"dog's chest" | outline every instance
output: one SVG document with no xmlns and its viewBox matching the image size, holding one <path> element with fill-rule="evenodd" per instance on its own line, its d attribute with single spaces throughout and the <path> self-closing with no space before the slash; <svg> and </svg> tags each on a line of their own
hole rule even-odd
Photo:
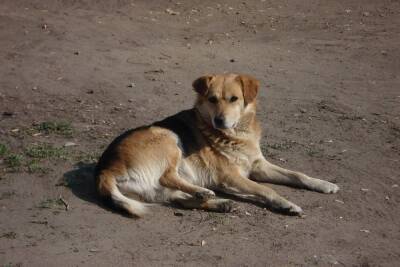
<svg viewBox="0 0 400 267">
<path fill-rule="evenodd" d="M 256 144 L 252 145 L 231 146 L 225 146 L 216 148 L 206 147 L 186 158 L 184 158 L 179 168 L 179 171 L 182 177 L 189 180 L 193 183 L 198 185 L 211 188 L 216 185 L 216 181 L 218 181 L 220 177 L 224 175 L 224 172 L 228 172 L 233 169 L 239 169 L 241 175 L 248 177 L 253 163 L 256 159 L 258 154 L 258 148 Z"/>
<path fill-rule="evenodd" d="M 238 143 L 240 144 L 229 145 L 220 147 L 219 152 L 219 157 L 224 157 L 226 160 L 222 162 L 226 162 L 226 168 L 229 168 L 235 166 L 239 168 L 243 176 L 247 176 L 255 159 L 258 154 L 258 148 L 256 144 L 248 143 Z"/>
</svg>

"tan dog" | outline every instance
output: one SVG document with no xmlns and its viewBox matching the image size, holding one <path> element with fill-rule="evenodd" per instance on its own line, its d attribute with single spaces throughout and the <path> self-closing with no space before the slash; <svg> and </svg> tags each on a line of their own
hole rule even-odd
<svg viewBox="0 0 400 267">
<path fill-rule="evenodd" d="M 326 193 L 337 193 L 338 186 L 329 182 L 313 178 L 301 173 L 284 169 L 268 162 L 262 154 L 260 147 L 261 130 L 256 118 L 256 97 L 260 83 L 250 76 L 230 74 L 205 76 L 194 81 L 193 86 L 198 95 L 194 109 L 186 110 L 151 125 L 127 131 L 112 142 L 103 154 L 96 167 L 96 177 L 97 189 L 101 196 L 110 198 L 115 205 L 136 216 L 143 216 L 148 202 L 177 202 L 187 208 L 196 208 L 227 213 L 233 206 L 233 200 L 217 198 L 212 190 L 220 191 L 261 203 L 271 208 L 299 215 L 303 209 L 284 198 L 268 187 L 254 181 L 288 185 Z"/>
</svg>

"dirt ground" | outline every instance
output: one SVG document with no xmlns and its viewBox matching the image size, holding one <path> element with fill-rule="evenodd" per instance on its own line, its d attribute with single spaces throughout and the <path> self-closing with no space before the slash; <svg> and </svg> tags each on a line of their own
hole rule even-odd
<svg viewBox="0 0 400 267">
<path fill-rule="evenodd" d="M 396 0 L 284 1 L 273 0 L 229 1 L 177 1 L 37 0 L 33 1 L 1 0 L 0 7 L 0 262 L 3 266 L 114 266 L 338 266 L 399 266 L 400 262 L 400 51 L 400 2 Z M 258 117 L 264 128 L 263 149 L 273 163 L 337 183 L 342 189 L 336 196 L 278 186 L 271 186 L 304 209 L 305 218 L 284 216 L 246 202 L 239 202 L 239 210 L 230 215 L 180 209 L 170 206 L 155 206 L 147 217 L 137 220 L 125 217 L 101 204 L 95 197 L 92 177 L 93 163 L 113 138 L 124 130 L 152 122 L 192 106 L 194 99 L 191 82 L 200 75 L 221 72 L 249 73 L 261 80 Z"/>
</svg>

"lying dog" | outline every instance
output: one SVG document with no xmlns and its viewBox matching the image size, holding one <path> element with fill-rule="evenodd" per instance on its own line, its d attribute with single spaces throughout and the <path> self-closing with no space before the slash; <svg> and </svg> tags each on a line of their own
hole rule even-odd
<svg viewBox="0 0 400 267">
<path fill-rule="evenodd" d="M 187 208 L 192 208 L 223 212 L 230 212 L 234 205 L 233 200 L 217 198 L 213 190 L 222 192 L 261 203 L 271 208 L 295 214 L 302 214 L 302 209 L 278 194 L 270 188 L 255 181 L 287 185 L 327 193 L 336 193 L 340 188 L 333 183 L 313 178 L 301 173 L 284 169 L 267 161 L 262 154 L 260 147 L 261 130 L 256 118 L 256 98 L 260 82 L 249 76 L 230 74 L 228 75 L 213 75 L 201 77 L 193 82 L 193 86 L 198 95 L 194 108 L 183 111 L 154 124 L 127 131 L 112 142 L 101 157 L 96 167 L 96 183 L 99 194 L 112 200 L 115 205 L 135 216 L 142 216 L 146 211 L 149 202 L 176 202 Z"/>
</svg>

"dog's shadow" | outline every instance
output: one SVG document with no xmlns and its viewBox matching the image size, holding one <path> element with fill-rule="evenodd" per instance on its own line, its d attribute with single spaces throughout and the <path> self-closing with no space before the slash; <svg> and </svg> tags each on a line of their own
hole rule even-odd
<svg viewBox="0 0 400 267">
<path fill-rule="evenodd" d="M 74 165 L 74 169 L 66 172 L 63 176 L 63 181 L 58 185 L 63 185 L 70 189 L 73 194 L 77 197 L 87 202 L 92 203 L 112 212 L 116 212 L 111 205 L 98 196 L 96 191 L 95 178 L 94 176 L 96 163 L 89 163 L 79 162 Z"/>
<path fill-rule="evenodd" d="M 66 172 L 63 176 L 63 181 L 58 184 L 63 185 L 70 189 L 74 195 L 83 200 L 89 202 L 97 204 L 101 204 L 101 200 L 98 197 L 95 188 L 95 183 L 94 174 L 96 163 L 88 163 L 80 162 L 74 165 L 74 169 Z"/>
</svg>

